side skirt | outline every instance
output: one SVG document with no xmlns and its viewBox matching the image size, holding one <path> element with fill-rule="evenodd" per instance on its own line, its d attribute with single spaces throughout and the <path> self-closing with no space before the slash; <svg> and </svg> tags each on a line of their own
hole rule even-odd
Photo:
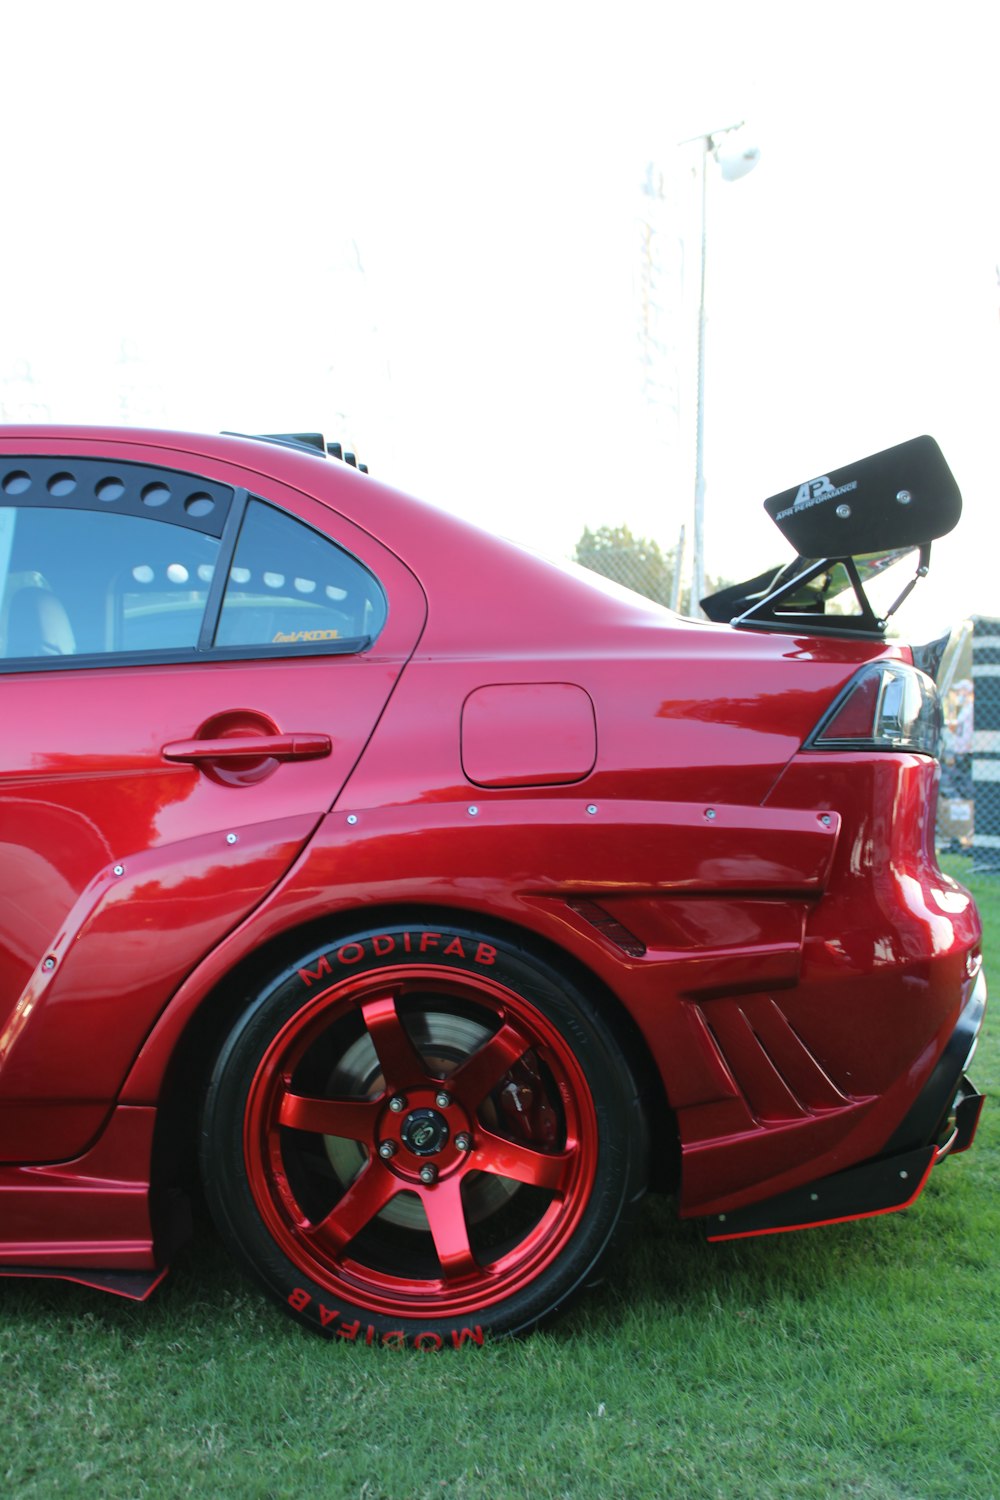
<svg viewBox="0 0 1000 1500">
<path fill-rule="evenodd" d="M 141 1302 L 147 1299 L 168 1273 L 168 1268 L 146 1272 L 104 1272 L 88 1269 L 2 1266 L 0 1270 L 1 1277 L 21 1277 L 33 1279 L 60 1279 L 96 1289 L 128 1299 Z"/>
<path fill-rule="evenodd" d="M 155 1108 L 119 1106 L 113 1111 L 99 1138 L 83 1155 L 71 1161 L 42 1165 L 0 1165 L 0 1273 L 27 1274 L 31 1268 L 62 1275 L 66 1269 L 74 1280 L 89 1277 L 89 1284 L 102 1285 L 124 1273 L 159 1276 L 160 1264 L 150 1210 L 150 1174 L 156 1113 Z"/>
</svg>

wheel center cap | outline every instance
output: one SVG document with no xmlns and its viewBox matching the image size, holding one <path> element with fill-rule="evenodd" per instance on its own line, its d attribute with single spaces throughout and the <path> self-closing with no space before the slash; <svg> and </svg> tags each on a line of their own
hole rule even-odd
<svg viewBox="0 0 1000 1500">
<path fill-rule="evenodd" d="M 404 1146 L 414 1154 L 421 1157 L 436 1154 L 441 1151 L 449 1138 L 449 1131 L 446 1119 L 437 1111 L 430 1108 L 419 1108 L 410 1112 L 403 1123 L 401 1131 L 401 1139 Z"/>
</svg>

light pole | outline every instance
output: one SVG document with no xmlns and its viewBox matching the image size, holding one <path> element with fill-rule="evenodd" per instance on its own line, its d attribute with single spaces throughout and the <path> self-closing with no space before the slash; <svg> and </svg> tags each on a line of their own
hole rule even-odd
<svg viewBox="0 0 1000 1500">
<path fill-rule="evenodd" d="M 698 141 L 702 146 L 700 178 L 700 283 L 697 358 L 696 435 L 696 461 L 694 505 L 693 565 L 691 615 L 697 616 L 705 589 L 704 528 L 705 485 L 704 466 L 704 381 L 705 359 L 707 227 L 706 213 L 707 193 L 707 165 L 710 154 L 719 166 L 724 181 L 733 181 L 749 173 L 758 162 L 760 154 L 758 147 L 751 146 L 723 151 L 722 147 L 728 136 L 742 129 L 744 122 L 739 122 L 684 141 L 681 146 Z"/>
</svg>

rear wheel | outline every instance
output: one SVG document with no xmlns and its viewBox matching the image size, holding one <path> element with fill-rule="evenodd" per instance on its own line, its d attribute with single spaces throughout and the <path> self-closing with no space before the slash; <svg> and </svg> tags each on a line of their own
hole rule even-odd
<svg viewBox="0 0 1000 1500">
<path fill-rule="evenodd" d="M 536 958 L 494 936 L 412 926 L 365 932 L 309 954 L 270 983 L 237 1023 L 217 1060 L 203 1116 L 202 1167 L 209 1199 L 222 1232 L 275 1296 L 304 1321 L 329 1335 L 370 1343 L 458 1344 L 531 1327 L 594 1277 L 625 1207 L 641 1190 L 645 1165 L 640 1111 L 631 1073 L 600 1014 L 584 994 Z"/>
</svg>

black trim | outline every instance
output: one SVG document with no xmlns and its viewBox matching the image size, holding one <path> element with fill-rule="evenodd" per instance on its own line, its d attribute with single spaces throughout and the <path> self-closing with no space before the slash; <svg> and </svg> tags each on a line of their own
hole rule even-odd
<svg viewBox="0 0 1000 1500">
<path fill-rule="evenodd" d="M 213 647 L 207 650 L 194 647 L 159 649 L 137 652 L 114 652 L 48 657 L 25 657 L 0 660 L 0 675 L 27 675 L 37 672 L 104 669 L 124 667 L 141 667 L 247 660 L 282 662 L 291 658 L 359 655 L 369 650 L 373 643 L 370 635 L 327 642 L 280 646 L 264 643 L 241 647 Z"/>
<path fill-rule="evenodd" d="M 790 580 L 773 589 L 766 597 L 732 620 L 731 624 L 738 628 L 763 628 L 771 631 L 834 635 L 855 634 L 880 638 L 885 625 L 875 615 L 864 593 L 854 560 L 850 557 L 827 557 L 813 563 Z M 780 604 L 792 597 L 806 584 L 834 568 L 838 563 L 844 567 L 860 607 L 860 614 L 855 616 L 837 616 L 835 625 L 830 623 L 830 617 L 817 616 L 813 610 L 787 610 L 779 613 Z"/>
<path fill-rule="evenodd" d="M 256 434 L 250 434 L 224 429 L 220 435 L 237 437 L 289 448 L 326 458 L 327 452 L 325 441 L 322 433 Z"/>
<path fill-rule="evenodd" d="M 322 433 L 310 432 L 275 434 L 246 434 L 224 430 L 222 436 L 247 437 L 254 441 L 265 442 L 309 453 L 315 456 L 330 457 L 345 463 L 366 474 L 370 471 L 367 464 L 359 463 L 356 455 L 349 451 L 345 452 L 342 444 L 336 441 L 327 443 Z"/>
<path fill-rule="evenodd" d="M 958 1154 L 968 1149 L 974 1138 L 985 1097 L 977 1091 L 968 1078 L 963 1075 L 949 1111 L 949 1118 L 954 1120 L 955 1139 L 948 1144 L 948 1155 Z"/>
<path fill-rule="evenodd" d="M 175 525 L 217 538 L 223 535 L 235 488 L 176 467 L 142 464 L 109 456 L 90 458 L 70 453 L 59 455 L 4 455 L 0 462 L 0 506 L 44 510 L 86 510 L 100 513 L 119 514 Z M 162 486 L 168 492 L 161 502 L 151 506 L 142 496 L 152 486 Z M 121 485 L 121 493 L 110 499 L 101 498 L 100 490 L 116 481 Z M 197 500 L 209 505 L 208 514 L 193 513 L 185 507 Z M 10 487 L 20 473 L 29 481 L 22 490 Z M 52 490 L 62 475 L 71 486 L 66 490 Z"/>
<path fill-rule="evenodd" d="M 828 556 L 811 563 L 787 581 L 777 582 L 763 598 L 754 602 L 730 622 L 735 628 L 767 630 L 771 632 L 882 639 L 888 622 L 912 591 L 919 579 L 926 576 L 929 569 L 931 547 L 929 542 L 919 549 L 917 571 L 882 617 L 876 615 L 864 591 L 864 581 L 856 559 L 851 556 Z M 843 568 L 859 607 L 857 615 L 824 616 L 826 592 L 824 586 L 806 608 L 788 608 L 788 603 L 815 579 L 831 574 L 838 567 Z M 876 562 L 893 561 L 904 553 L 887 554 Z M 879 568 L 873 567 L 865 576 L 873 576 Z"/>
<path fill-rule="evenodd" d="M 198 651 L 206 651 L 212 648 L 216 633 L 235 552 L 249 500 L 249 493 L 244 489 L 238 489 L 235 493 L 225 529 L 220 540 L 220 549 L 212 579 L 207 595 L 197 645 Z"/>
<path fill-rule="evenodd" d="M 167 1274 L 168 1267 L 145 1271 L 131 1271 L 85 1267 L 57 1267 L 33 1265 L 0 1265 L 0 1277 L 15 1277 L 35 1280 L 48 1279 L 64 1280 L 136 1301 L 144 1301 Z"/>
<path fill-rule="evenodd" d="M 904 1207 L 920 1192 L 936 1154 L 936 1147 L 928 1146 L 888 1159 L 880 1159 L 813 1182 L 785 1194 L 745 1208 L 709 1217 L 702 1221 L 708 1240 L 717 1240 L 814 1227 L 893 1211 Z"/>
<path fill-rule="evenodd" d="M 909 1112 L 885 1146 L 885 1155 L 907 1150 L 936 1140 L 947 1118 L 962 1080 L 984 1018 L 987 994 L 984 974 L 981 970 L 971 995 L 957 1022 L 954 1030 L 929 1079 Z"/>
</svg>

